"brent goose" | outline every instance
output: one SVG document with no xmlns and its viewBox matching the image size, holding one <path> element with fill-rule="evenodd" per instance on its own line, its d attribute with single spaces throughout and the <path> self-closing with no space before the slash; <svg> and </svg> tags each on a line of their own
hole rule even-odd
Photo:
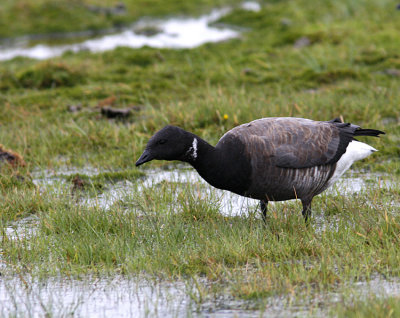
<svg viewBox="0 0 400 318">
<path fill-rule="evenodd" d="M 236 127 L 224 134 L 215 147 L 212 146 L 199 137 L 178 127 L 168 125 L 159 131 L 149 140 L 143 153 L 136 163 L 136 167 L 153 159 L 162 160 L 177 160 L 190 163 L 208 183 L 217 188 L 230 191 L 243 196 L 260 200 L 261 209 L 265 221 L 268 201 L 281 201 L 300 198 L 303 206 L 302 213 L 306 221 L 311 214 L 311 200 L 333 184 L 355 161 L 363 159 L 377 150 L 367 144 L 354 140 L 356 136 L 378 136 L 385 133 L 374 129 L 364 129 L 349 123 L 342 123 L 339 118 L 328 121 L 316 121 L 300 118 L 283 117 L 281 118 L 263 118 Z"/>
</svg>

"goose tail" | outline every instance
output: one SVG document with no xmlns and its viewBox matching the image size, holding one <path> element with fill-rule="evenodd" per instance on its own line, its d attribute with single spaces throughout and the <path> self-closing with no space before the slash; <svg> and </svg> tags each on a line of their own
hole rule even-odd
<svg viewBox="0 0 400 318">
<path fill-rule="evenodd" d="M 379 130 L 371 129 L 364 129 L 360 128 L 356 130 L 355 129 L 354 136 L 368 136 L 379 137 L 380 134 L 385 134 L 385 132 Z"/>
</svg>

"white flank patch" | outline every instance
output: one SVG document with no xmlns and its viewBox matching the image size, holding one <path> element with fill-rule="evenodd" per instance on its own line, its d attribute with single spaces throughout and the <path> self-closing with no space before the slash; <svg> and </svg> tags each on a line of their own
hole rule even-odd
<svg viewBox="0 0 400 318">
<path fill-rule="evenodd" d="M 192 155 L 195 160 L 197 157 L 197 143 L 198 143 L 196 138 L 194 138 L 192 145 L 193 153 Z"/>
<path fill-rule="evenodd" d="M 349 169 L 354 162 L 365 158 L 377 150 L 367 144 L 353 140 L 348 144 L 346 151 L 339 160 L 336 164 L 336 168 L 334 173 L 329 182 L 329 186 L 336 182 L 343 174 L 347 170 Z"/>
</svg>

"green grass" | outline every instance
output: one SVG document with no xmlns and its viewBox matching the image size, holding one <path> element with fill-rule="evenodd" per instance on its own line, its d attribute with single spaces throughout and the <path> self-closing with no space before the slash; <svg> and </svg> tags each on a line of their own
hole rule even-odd
<svg viewBox="0 0 400 318">
<path fill-rule="evenodd" d="M 66 53 L 63 57 L 44 62 L 20 58 L 0 64 L 0 88 L 2 92 L 0 114 L 2 143 L 22 153 L 32 166 L 45 168 L 59 165 L 61 155 L 68 164 L 79 166 L 87 163 L 101 167 L 108 166 L 129 167 L 140 154 L 147 139 L 158 129 L 168 123 L 188 129 L 215 143 L 224 132 L 236 125 L 263 116 L 298 116 L 326 120 L 342 115 L 345 120 L 387 131 L 387 136 L 379 140 L 370 140 L 371 144 L 381 150 L 380 160 L 387 161 L 400 155 L 397 138 L 399 131 L 397 123 L 399 112 L 398 78 L 385 73 L 386 69 L 399 67 L 400 61 L 396 44 L 397 21 L 390 10 L 390 3 L 365 12 L 362 6 L 355 12 L 351 11 L 342 17 L 344 7 L 351 5 L 345 1 L 340 5 L 330 2 L 320 8 L 323 19 L 317 21 L 313 9 L 306 2 L 301 10 L 296 3 L 282 2 L 264 6 L 259 13 L 233 11 L 222 22 L 250 28 L 241 38 L 218 44 L 208 44 L 194 50 L 162 50 L 147 48 L 137 50 L 122 48 L 99 54 L 83 52 L 76 54 Z M 115 95 L 115 107 L 140 105 L 142 109 L 125 122 L 111 122 L 98 115 L 98 101 Z M 311 45 L 300 49 L 293 47 L 295 40 L 303 36 L 310 37 Z M 68 113 L 68 105 L 82 104 L 83 112 Z M 291 19 L 291 24 L 282 26 L 280 20 Z M 222 119 L 225 113 L 229 119 Z"/>
<path fill-rule="evenodd" d="M 46 61 L 18 58 L 0 63 L 0 143 L 24 156 L 27 166 L 13 170 L 5 164 L 0 164 L 0 218 L 2 233 L 1 261 L 8 265 L 5 271 L 43 277 L 58 275 L 143 275 L 168 279 L 205 279 L 208 283 L 199 285 L 200 299 L 227 293 L 234 297 L 252 301 L 260 311 L 270 295 L 297 295 L 301 298 L 340 289 L 343 296 L 351 282 L 367 281 L 376 275 L 392 278 L 399 276 L 399 231 L 400 125 L 400 78 L 387 70 L 400 68 L 400 43 L 397 39 L 400 21 L 393 2 L 372 0 L 359 1 L 341 0 L 316 3 L 305 1 L 284 1 L 262 2 L 261 12 L 249 12 L 236 9 L 217 23 L 230 24 L 244 30 L 240 38 L 187 50 L 117 48 L 113 51 L 94 54 L 87 52 L 71 53 Z M 230 128 L 257 118 L 271 116 L 295 116 L 327 121 L 341 115 L 348 121 L 365 127 L 384 130 L 387 134 L 379 138 L 362 138 L 380 151 L 354 166 L 356 170 L 381 173 L 395 182 L 392 189 L 367 187 L 365 191 L 353 195 L 325 194 L 316 198 L 313 206 L 314 216 L 309 227 L 305 226 L 299 203 L 288 202 L 270 207 L 267 227 L 252 208 L 248 215 L 228 217 L 219 214 L 220 200 L 215 193 L 205 194 L 201 190 L 203 186 L 176 182 L 163 182 L 147 188 L 129 187 L 126 194 L 108 209 L 83 204 L 85 197 L 95 201 L 120 181 L 127 180 L 140 187 L 143 174 L 134 164 L 151 135 L 166 124 L 178 125 L 197 134 L 213 144 Z M 129 12 L 122 17 L 94 14 L 82 9 L 83 4 L 115 5 L 112 1 L 59 2 L 41 1 L 3 1 L 0 7 L 0 34 L 4 37 L 15 37 L 23 34 L 100 29 L 135 21 L 143 15 L 199 14 L 213 8 L 210 1 L 169 2 L 165 6 L 156 0 L 152 6 L 144 6 L 142 2 L 125 1 Z M 329 302 L 334 316 L 347 316 L 359 311 L 368 316 L 375 309 L 385 317 L 399 311 L 390 298 L 349 304 L 342 310 Z M 38 224 L 35 235 L 16 239 L 7 235 L 5 228 L 30 215 L 36 215 Z M 139 107 L 127 120 L 110 120 L 100 115 L 99 106 L 110 96 L 114 107 Z M 38 171 L 54 171 L 54 183 L 33 183 Z M 308 37 L 310 44 L 300 49 L 293 44 L 301 37 Z M 73 191 L 73 181 L 78 176 L 84 183 L 78 194 Z M 82 111 L 68 112 L 68 106 L 82 104 Z M 70 168 L 82 172 L 70 176 L 61 172 Z M 99 172 L 94 175 L 85 171 L 88 166 Z M 154 162 L 149 167 L 165 166 L 164 162 Z M 25 23 L 9 23 L 17 19 Z M 218 5 L 230 3 L 222 0 Z"/>
<path fill-rule="evenodd" d="M 126 26 L 134 21 L 144 17 L 151 16 L 158 17 L 167 15 L 198 14 L 206 11 L 215 6 L 221 6 L 239 2 L 232 0 L 224 0 L 212 1 L 208 0 L 194 1 L 182 1 L 176 0 L 165 2 L 158 0 L 142 0 L 138 1 L 128 0 L 123 1 L 126 9 L 122 14 L 113 14 L 108 11 L 117 5 L 120 1 L 108 0 L 77 0 L 65 1 L 43 0 L 34 1 L 26 0 L 3 0 L 0 5 L 0 38 L 11 38 L 28 34 L 37 35 L 65 32 L 73 32 L 91 30 L 93 31 L 116 27 Z"/>
<path fill-rule="evenodd" d="M 380 298 L 374 297 L 370 297 L 369 299 L 363 300 L 358 300 L 351 304 L 347 304 L 338 306 L 337 311 L 334 315 L 336 317 L 361 317 L 365 318 L 370 317 L 377 317 L 382 318 L 397 317 L 400 313 L 399 298 L 397 297 Z"/>
<path fill-rule="evenodd" d="M 390 202 L 399 202 L 400 190 L 368 190 L 352 198 L 328 195 L 317 199 L 314 208 L 316 218 L 323 210 L 325 227 L 321 227 L 316 220 L 308 228 L 304 223 L 298 203 L 279 204 L 271 209 L 266 227 L 260 219 L 260 215 L 254 211 L 247 216 L 225 217 L 219 213 L 219 198 L 212 194 L 208 195 L 201 191 L 201 187 L 189 184 L 165 182 L 148 188 L 133 190 L 107 210 L 100 207 L 89 208 L 70 199 L 68 192 L 52 198 L 42 195 L 37 208 L 39 223 L 37 235 L 17 240 L 3 238 L 3 258 L 10 264 L 29 266 L 34 274 L 44 274 L 40 264 L 46 263 L 46 273 L 111 273 L 115 271 L 125 273 L 146 273 L 157 276 L 175 277 L 203 275 L 212 280 L 219 280 L 231 274 L 232 291 L 237 297 L 254 298 L 305 287 L 326 289 L 349 280 L 367 279 L 376 273 L 392 276 L 398 276 L 400 220 Z M 33 198 L 27 197 L 22 202 L 30 202 Z M 243 267 L 249 267 L 249 272 L 242 272 Z M 53 249 L 47 249 L 50 243 Z"/>
</svg>

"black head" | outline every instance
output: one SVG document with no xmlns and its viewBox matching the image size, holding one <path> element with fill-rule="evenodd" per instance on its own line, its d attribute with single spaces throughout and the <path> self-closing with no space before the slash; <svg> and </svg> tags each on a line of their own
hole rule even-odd
<svg viewBox="0 0 400 318">
<path fill-rule="evenodd" d="M 158 160 L 177 160 L 186 161 L 190 153 L 197 152 L 197 141 L 196 136 L 178 127 L 172 126 L 167 126 L 154 134 L 149 140 L 143 153 L 137 161 L 135 166 L 138 166 L 142 164 L 155 159 Z M 194 144 L 196 145 L 194 150 Z"/>
</svg>

